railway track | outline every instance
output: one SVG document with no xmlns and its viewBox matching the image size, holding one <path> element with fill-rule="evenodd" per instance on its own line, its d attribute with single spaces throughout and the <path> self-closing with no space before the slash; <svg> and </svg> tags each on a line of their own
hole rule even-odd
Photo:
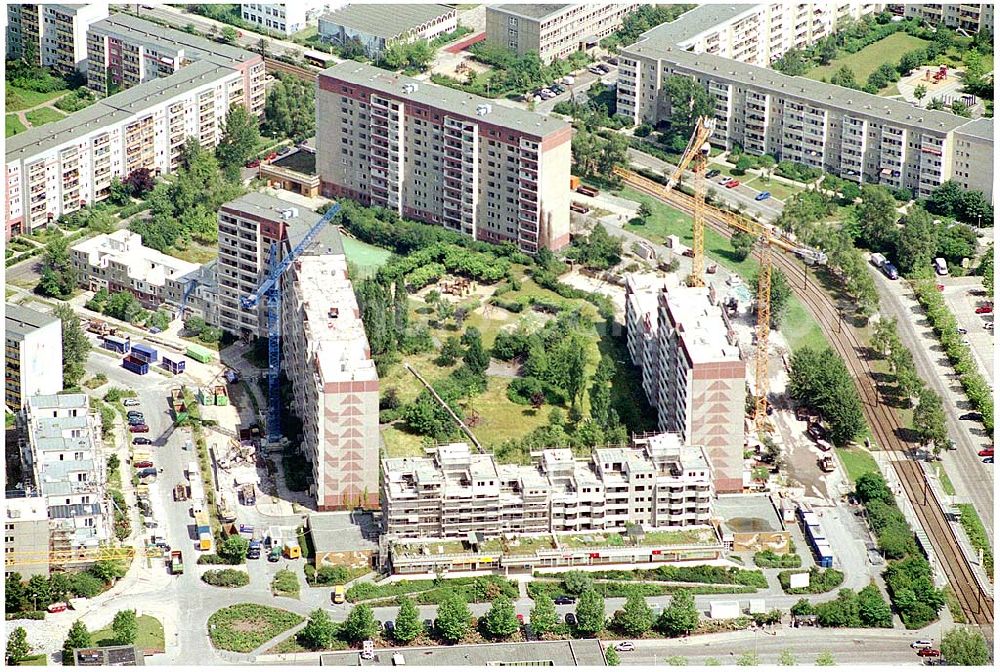
<svg viewBox="0 0 1000 672">
<path fill-rule="evenodd" d="M 265 71 L 277 71 L 292 75 L 301 79 L 311 82 L 315 82 L 318 77 L 318 72 L 304 67 L 292 65 L 269 57 L 264 57 Z"/>
<path fill-rule="evenodd" d="M 781 269 L 793 286 L 793 290 L 820 325 L 835 350 L 843 359 L 851 372 L 860 395 L 865 415 L 876 441 L 883 449 L 905 454 L 915 447 L 900 437 L 901 423 L 893 411 L 879 401 L 871 365 L 864 356 L 867 348 L 852 327 L 845 323 L 836 303 L 814 279 L 803 273 L 797 260 L 775 249 L 771 251 L 774 266 Z M 993 626 L 993 599 L 978 583 L 969 562 L 961 551 L 950 526 L 930 492 L 930 486 L 920 466 L 913 460 L 893 460 L 892 464 L 924 530 L 929 536 L 946 575 L 968 620 L 980 626 Z M 665 196 L 661 184 L 634 174 L 625 179 L 632 188 L 690 214 L 693 209 L 693 198 L 674 189 Z M 705 224 L 728 239 L 733 232 L 723 218 L 709 211 L 705 218 Z M 802 284 L 792 280 L 803 274 Z M 992 641 L 992 631 L 986 637 Z"/>
</svg>

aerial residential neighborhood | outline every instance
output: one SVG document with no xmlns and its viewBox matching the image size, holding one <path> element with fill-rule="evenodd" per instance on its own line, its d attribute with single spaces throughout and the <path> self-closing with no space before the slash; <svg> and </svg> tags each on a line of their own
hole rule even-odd
<svg viewBox="0 0 1000 672">
<path fill-rule="evenodd" d="M 6 4 L 4 657 L 7 665 L 326 666 L 987 666 L 994 662 L 993 4 L 791 3 L 398 4 L 312 1 L 274 4 Z"/>
</svg>

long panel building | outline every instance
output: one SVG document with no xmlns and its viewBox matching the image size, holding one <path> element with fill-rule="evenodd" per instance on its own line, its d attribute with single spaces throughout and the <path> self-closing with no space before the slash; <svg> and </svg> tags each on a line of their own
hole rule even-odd
<svg viewBox="0 0 1000 672">
<path fill-rule="evenodd" d="M 24 58 L 33 52 L 35 64 L 53 69 L 64 76 L 77 71 L 86 73 L 87 53 L 86 33 L 90 25 L 108 16 L 108 2 L 82 4 L 37 4 L 13 3 L 7 4 L 7 57 L 14 59 Z"/>
<path fill-rule="evenodd" d="M 353 3 L 320 16 L 318 23 L 318 32 L 321 39 L 342 46 L 352 42 L 358 42 L 370 58 L 378 59 L 387 47 L 397 44 L 406 44 L 421 40 L 432 40 L 439 35 L 453 32 L 458 27 L 457 10 L 453 6 L 420 3 L 402 4 L 377 4 Z"/>
<path fill-rule="evenodd" d="M 387 207 L 403 216 L 446 227 L 486 242 L 512 242 L 531 254 L 543 247 L 557 249 L 569 243 L 569 183 L 571 128 L 568 123 L 526 111 L 500 106 L 486 99 L 382 70 L 369 65 L 348 61 L 320 73 L 317 97 L 317 168 L 325 197 L 347 197 L 367 205 Z"/>
<path fill-rule="evenodd" d="M 61 320 L 57 317 L 14 304 L 5 304 L 5 405 L 15 411 L 21 409 L 25 401 L 31 396 L 55 394 L 63 388 L 62 358 L 62 335 Z"/>
</svg>

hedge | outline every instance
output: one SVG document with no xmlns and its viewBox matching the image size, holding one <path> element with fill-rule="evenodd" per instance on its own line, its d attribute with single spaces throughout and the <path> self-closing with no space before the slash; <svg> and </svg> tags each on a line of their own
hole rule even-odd
<svg viewBox="0 0 1000 672">
<path fill-rule="evenodd" d="M 210 585 L 220 587 L 242 587 L 250 584 L 250 578 L 248 573 L 243 571 L 232 569 L 224 569 L 220 570 L 208 570 L 201 576 L 201 580 Z"/>
<path fill-rule="evenodd" d="M 790 575 L 802 573 L 794 570 L 779 571 L 778 577 L 784 592 L 788 594 L 814 594 L 825 593 L 838 587 L 845 581 L 843 572 L 831 568 L 823 569 L 814 567 L 809 570 L 809 585 L 804 588 L 790 588 Z"/>
<path fill-rule="evenodd" d="M 754 562 L 757 567 L 768 568 L 796 568 L 801 567 L 802 563 L 800 555 L 794 554 L 777 554 L 769 550 L 759 552 L 754 555 Z"/>
</svg>

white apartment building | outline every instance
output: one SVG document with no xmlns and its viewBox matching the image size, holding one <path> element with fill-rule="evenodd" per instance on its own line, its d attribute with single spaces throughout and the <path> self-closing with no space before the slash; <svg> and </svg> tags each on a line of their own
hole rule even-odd
<svg viewBox="0 0 1000 672">
<path fill-rule="evenodd" d="M 394 538 L 445 539 L 480 535 L 487 539 L 502 536 L 552 534 L 591 531 L 624 531 L 627 525 L 641 525 L 647 529 L 704 526 L 711 522 L 712 469 L 702 447 L 685 444 L 677 434 L 662 434 L 636 439 L 632 447 L 595 449 L 589 461 L 574 458 L 570 449 L 546 449 L 537 454 L 538 462 L 532 466 L 497 465 L 492 454 L 475 454 L 465 442 L 439 446 L 429 458 L 392 458 L 383 460 L 381 496 L 384 532 Z"/>
<path fill-rule="evenodd" d="M 55 394 L 63 388 L 62 326 L 60 318 L 8 302 L 5 306 L 5 405 L 12 410 L 19 410 L 27 399 L 33 396 Z"/>
<path fill-rule="evenodd" d="M 917 17 L 934 26 L 942 25 L 969 33 L 974 33 L 984 30 L 994 33 L 994 3 L 928 3 L 903 5 L 905 17 Z"/>
<path fill-rule="evenodd" d="M 241 3 L 241 13 L 243 20 L 256 25 L 267 31 L 291 35 L 303 30 L 308 26 L 315 24 L 320 14 L 346 4 L 345 2 L 330 2 L 330 0 L 303 0 L 299 2 L 277 3 Z"/>
<path fill-rule="evenodd" d="M 349 42 L 356 41 L 361 44 L 370 58 L 377 59 L 387 47 L 393 44 L 406 44 L 420 40 L 432 40 L 439 35 L 450 33 L 457 29 L 457 11 L 454 6 L 435 4 L 378 4 L 352 3 L 322 15 L 318 21 L 318 33 L 324 41 L 343 46 Z"/>
<path fill-rule="evenodd" d="M 282 319 L 284 370 L 292 382 L 295 408 L 303 423 L 303 436 L 300 447 L 313 467 L 311 494 L 316 498 L 318 510 L 377 509 L 380 443 L 379 420 L 379 381 L 351 281 L 338 229 L 331 225 L 321 232 L 314 243 L 293 263 L 283 305 L 284 315 Z"/>
<path fill-rule="evenodd" d="M 87 32 L 88 71 L 88 87 L 103 95 L 109 93 L 109 87 L 125 89 L 159 78 L 168 77 L 193 64 L 206 63 L 236 71 L 241 77 L 227 80 L 226 96 L 229 106 L 242 105 L 252 114 L 262 118 L 265 100 L 265 71 L 263 58 L 260 54 L 181 31 L 155 24 L 125 13 L 117 13 L 112 16 L 93 24 Z"/>
<path fill-rule="evenodd" d="M 956 129 L 953 135 L 953 157 L 951 171 L 951 179 L 957 182 L 963 189 L 981 191 L 989 201 L 993 203 L 993 172 L 992 168 L 994 157 L 994 119 L 984 117 L 968 123 Z"/>
<path fill-rule="evenodd" d="M 436 224 L 490 243 L 511 242 L 530 254 L 542 247 L 557 249 L 569 243 L 569 177 L 572 128 L 564 121 L 499 104 L 489 100 L 348 60 L 320 73 L 317 97 L 317 167 L 324 196 L 350 198 L 366 205 L 388 207 L 402 216 Z"/>
<path fill-rule="evenodd" d="M 577 51 L 590 49 L 597 46 L 600 40 L 616 31 L 622 24 L 625 17 L 639 7 L 641 3 L 594 3 L 590 4 L 506 4 L 486 6 L 486 26 L 487 40 L 490 44 L 508 48 L 518 55 L 536 52 L 544 63 L 551 63 L 553 59 L 563 59 Z"/>
<path fill-rule="evenodd" d="M 126 291 L 134 295 L 146 308 L 155 309 L 170 299 L 177 303 L 175 296 L 187 277 L 198 272 L 200 266 L 143 246 L 141 236 L 126 229 L 122 229 L 110 234 L 102 234 L 78 243 L 71 248 L 71 262 L 78 272 L 81 285 L 91 291 L 107 290 L 112 293 Z M 168 287 L 172 283 L 174 291 L 168 296 Z"/>
<path fill-rule="evenodd" d="M 657 397 L 657 363 L 658 290 L 667 284 L 675 287 L 678 283 L 676 276 L 672 274 L 665 278 L 650 274 L 630 273 L 625 276 L 625 308 L 626 342 L 631 361 L 639 368 L 642 376 L 642 385 L 647 399 L 652 400 Z"/>
<path fill-rule="evenodd" d="M 242 72 L 201 60 L 174 74 L 141 84 L 100 101 L 59 121 L 28 130 L 6 140 L 5 220 L 6 238 L 38 229 L 62 215 L 108 197 L 113 177 L 125 178 L 137 168 L 146 168 L 157 174 L 173 172 L 179 164 L 181 150 L 188 137 L 196 137 L 204 147 L 214 147 L 221 138 L 226 116 L 232 103 L 231 92 L 238 91 L 242 102 Z"/>
<path fill-rule="evenodd" d="M 65 76 L 75 71 L 87 72 L 87 30 L 91 24 L 108 16 L 108 2 L 83 4 L 7 4 L 7 45 L 6 52 L 8 58 L 24 58 L 25 48 L 30 44 L 39 65 L 52 68 Z"/>
<path fill-rule="evenodd" d="M 48 512 L 51 550 L 69 552 L 96 548 L 111 539 L 111 521 L 103 456 L 100 451 L 100 417 L 90 410 L 88 397 L 84 394 L 62 394 L 31 397 L 18 417 L 18 426 L 25 494 L 44 497 Z"/>
<path fill-rule="evenodd" d="M 26 580 L 35 575 L 49 576 L 49 519 L 45 498 L 38 496 L 10 496 L 14 493 L 8 493 L 5 498 L 4 527 L 5 577 L 17 572 Z"/>
</svg>

